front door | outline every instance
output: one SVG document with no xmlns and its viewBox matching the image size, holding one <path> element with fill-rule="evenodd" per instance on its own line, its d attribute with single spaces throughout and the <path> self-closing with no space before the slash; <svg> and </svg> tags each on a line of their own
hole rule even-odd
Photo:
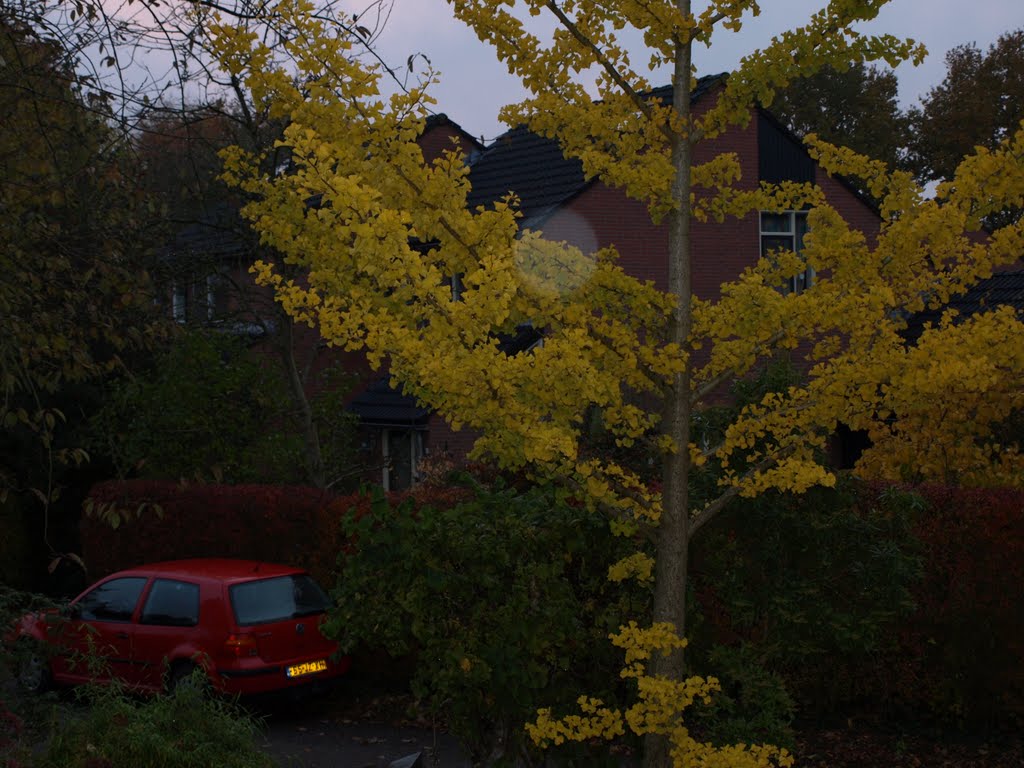
<svg viewBox="0 0 1024 768">
<path fill-rule="evenodd" d="M 384 430 L 383 446 L 385 463 L 383 486 L 386 491 L 407 490 L 415 484 L 417 467 L 422 456 L 422 432 L 414 430 L 391 430 Z"/>
</svg>

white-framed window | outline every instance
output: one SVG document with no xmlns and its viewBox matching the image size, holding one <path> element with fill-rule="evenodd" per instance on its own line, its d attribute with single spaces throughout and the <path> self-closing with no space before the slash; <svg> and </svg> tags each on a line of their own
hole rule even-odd
<svg viewBox="0 0 1024 768">
<path fill-rule="evenodd" d="M 214 320 L 216 312 L 216 303 L 217 289 L 219 276 L 215 274 L 211 274 L 206 277 L 205 284 L 206 291 L 205 300 L 206 320 L 210 321 Z"/>
<path fill-rule="evenodd" d="M 187 322 L 188 302 L 188 286 L 186 282 L 175 278 L 172 285 L 172 318 L 176 323 L 183 324 Z"/>
<path fill-rule="evenodd" d="M 219 271 L 207 275 L 204 280 L 205 298 L 204 308 L 206 321 L 210 322 L 216 320 L 224 318 L 228 310 L 228 300 L 227 293 L 229 282 L 223 271 Z"/>
<path fill-rule="evenodd" d="M 799 256 L 803 253 L 804 238 L 808 230 L 807 211 L 785 211 L 783 212 L 761 212 L 760 217 L 760 249 L 762 257 L 770 257 L 771 253 L 780 250 L 790 251 Z M 782 289 L 788 293 L 799 293 L 813 285 L 815 274 L 814 269 L 808 265 L 806 269 L 787 279 Z"/>
</svg>

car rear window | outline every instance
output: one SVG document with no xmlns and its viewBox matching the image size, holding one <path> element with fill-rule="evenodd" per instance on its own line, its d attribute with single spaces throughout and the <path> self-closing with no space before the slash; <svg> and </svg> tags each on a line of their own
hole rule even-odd
<svg viewBox="0 0 1024 768">
<path fill-rule="evenodd" d="M 309 575 L 301 574 L 245 582 L 231 586 L 229 592 L 236 623 L 240 626 L 256 625 L 322 613 L 329 607 L 329 600 L 320 586 Z"/>
</svg>

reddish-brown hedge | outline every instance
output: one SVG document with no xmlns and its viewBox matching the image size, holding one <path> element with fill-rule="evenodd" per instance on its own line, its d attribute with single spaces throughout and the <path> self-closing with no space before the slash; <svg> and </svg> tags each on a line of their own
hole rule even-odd
<svg viewBox="0 0 1024 768">
<path fill-rule="evenodd" d="M 778 565 L 771 557 L 782 548 L 789 571 L 799 579 L 829 581 L 841 596 L 859 588 L 855 570 L 840 582 L 815 568 L 837 564 L 839 548 L 826 561 L 801 555 L 789 539 L 759 537 L 748 527 L 752 521 L 740 513 L 707 545 L 726 554 L 724 562 L 742 568 L 742 586 L 722 582 L 721 567 L 699 543 L 692 563 L 700 577 L 694 580 L 700 615 L 693 631 L 701 649 L 716 643 L 733 647 L 746 645 L 763 654 L 771 671 L 780 673 L 804 714 L 831 715 L 866 712 L 963 725 L 975 730 L 1024 724 L 1024 491 L 1011 489 L 969 489 L 939 486 L 902 487 L 922 498 L 919 505 L 888 494 L 889 485 L 872 483 L 858 486 L 855 508 L 908 515 L 906 534 L 890 538 L 882 527 L 873 548 L 898 547 L 910 559 L 920 557 L 920 578 L 908 584 L 913 608 L 897 612 L 877 628 L 881 636 L 869 652 L 807 657 L 807 664 L 792 665 L 775 626 L 794 627 L 798 641 L 802 623 L 820 622 L 820 632 L 810 639 L 824 645 L 836 628 L 827 615 L 803 614 L 792 593 L 767 592 L 763 583 Z M 756 519 L 754 532 L 779 531 L 787 518 L 780 520 Z M 809 526 L 814 526 L 813 500 L 800 499 Z M 837 538 L 826 546 L 843 546 L 842 532 L 836 529 Z M 836 614 L 842 616 L 847 607 L 837 602 Z M 872 619 L 864 617 L 865 628 L 872 629 Z M 730 546 L 738 539 L 742 540 L 734 553 Z"/>
<path fill-rule="evenodd" d="M 944 716 L 976 722 L 1024 721 L 1024 553 L 1024 491 L 1009 489 L 971 489 L 932 486 L 916 488 L 929 507 L 919 515 L 913 532 L 923 548 L 924 578 L 914 591 L 918 610 L 899 627 L 899 656 L 884 677 L 893 698 L 916 710 L 927 709 Z"/>
<path fill-rule="evenodd" d="M 309 569 L 324 585 L 333 585 L 333 570 L 339 553 L 347 545 L 340 528 L 341 518 L 351 509 L 369 511 L 370 499 L 364 495 L 336 496 L 315 488 L 291 486 L 241 485 L 186 485 L 165 481 L 110 481 L 93 486 L 89 498 L 93 509 L 114 507 L 121 512 L 116 530 L 99 515 L 83 515 L 81 529 L 83 555 L 92 579 L 141 563 L 192 557 L 234 557 L 284 563 Z M 464 489 L 428 487 L 416 490 L 414 497 L 418 505 L 451 505 L 467 495 Z M 408 494 L 390 494 L 395 504 Z"/>
<path fill-rule="evenodd" d="M 1024 721 L 1024 492 L 1006 489 L 968 489 L 925 487 L 913 489 L 928 502 L 915 521 L 914 532 L 923 556 L 924 578 L 914 589 L 917 611 L 893 628 L 897 648 L 872 658 L 871 667 L 847 667 L 837 658 L 837 672 L 856 680 L 857 697 L 921 714 L 930 713 L 967 720 Z M 336 559 L 348 544 L 339 531 L 341 518 L 350 508 L 367 512 L 371 505 L 368 496 L 331 496 L 310 487 L 182 485 L 171 482 L 133 481 L 102 483 L 92 490 L 93 503 L 115 503 L 120 510 L 134 510 L 144 503 L 162 507 L 162 517 L 147 509 L 139 518 L 131 515 L 115 530 L 97 518 L 84 516 L 82 528 L 83 553 L 92 578 L 139 563 L 175 558 L 205 556 L 245 557 L 292 564 L 310 569 L 324 585 L 333 585 Z M 418 490 L 415 498 L 420 505 L 449 506 L 467 497 L 467 490 L 431 487 Z M 865 488 L 865 498 L 876 498 L 882 486 Z"/>
</svg>

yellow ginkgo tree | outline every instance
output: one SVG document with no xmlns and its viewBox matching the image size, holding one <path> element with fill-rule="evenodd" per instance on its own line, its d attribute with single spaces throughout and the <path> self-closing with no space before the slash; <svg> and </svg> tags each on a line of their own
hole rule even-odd
<svg viewBox="0 0 1024 768">
<path fill-rule="evenodd" d="M 803 184 L 739 186 L 739 159 L 729 154 L 696 164 L 694 147 L 750 120 L 753 109 L 799 75 L 851 62 L 918 60 L 924 53 L 914 42 L 858 33 L 856 25 L 877 16 L 882 0 L 833 0 L 801 26 L 745 57 L 701 113 L 691 111 L 695 47 L 741 27 L 745 16 L 761 12 L 753 0 L 707 2 L 696 12 L 688 0 L 451 0 L 454 14 L 475 29 L 533 94 L 501 115 L 558 141 L 566 154 L 581 159 L 585 173 L 647 203 L 652 218 L 668 228 L 668 292 L 625 274 L 610 247 L 591 254 L 520 228 L 514 194 L 485 209 L 467 207 L 469 169 L 456 150 L 427 165 L 417 145 L 436 75 L 428 70 L 420 86 L 387 97 L 380 93 L 381 71 L 352 56 L 351 42 L 330 33 L 304 0 L 286 0 L 266 11 L 298 69 L 277 66 L 273 51 L 256 34 L 234 24 L 215 30 L 220 64 L 288 126 L 283 142 L 292 155 L 290 170 L 268 177 L 256 158 L 236 149 L 226 156 L 227 177 L 253 197 L 244 214 L 286 263 L 303 267 L 306 279 L 287 282 L 272 262 L 254 268 L 292 317 L 316 326 L 329 344 L 363 352 L 426 406 L 480 435 L 475 450 L 505 466 L 564 483 L 621 531 L 649 535 L 655 555 L 630 557 L 614 575 L 654 578 L 654 616 L 650 628 L 624 628 L 618 638 L 640 693 L 638 707 L 620 714 L 584 698 L 584 714 L 566 722 L 543 715 L 534 728 L 538 740 L 619 734 L 623 724 L 646 736 L 647 765 L 763 765 L 789 758 L 771 749 L 736 747 L 720 750 L 693 741 L 680 716 L 688 700 L 709 695 L 714 683 L 686 678 L 682 656 L 688 548 L 692 538 L 730 499 L 772 488 L 796 492 L 834 480 L 820 458 L 837 423 L 872 430 L 882 446 L 870 461 L 881 467 L 887 454 L 907 456 L 900 435 L 940 442 L 948 422 L 919 414 L 937 380 L 962 380 L 963 408 L 989 416 L 1020 406 L 1021 322 L 1012 314 L 929 330 L 917 352 L 905 350 L 900 332 L 906 313 L 937 305 L 1024 253 L 1024 229 L 1019 222 L 982 239 L 972 235 L 986 213 L 1022 203 L 1024 133 L 972 159 L 930 199 L 908 176 L 844 150 L 811 141 L 810 153 L 827 172 L 856 176 L 881 204 L 881 233 L 872 241 L 846 224 L 817 188 Z M 754 263 L 710 301 L 691 296 L 691 225 L 697 221 L 808 207 L 809 231 L 801 258 L 783 254 Z M 796 350 L 806 358 L 804 383 L 744 408 L 717 444 L 695 444 L 691 421 L 707 399 L 781 350 Z M 605 429 L 624 447 L 655 434 L 664 480 L 653 489 L 628 465 L 580 450 L 584 424 L 596 410 Z M 1018 446 L 985 447 L 984 419 L 953 422 L 958 440 L 982 446 L 963 453 L 976 463 L 990 458 L 1003 474 L 1021 471 Z M 544 343 L 526 354 L 507 355 L 497 339 L 524 322 L 543 330 Z M 719 469 L 719 497 L 696 505 L 688 495 L 692 475 L 710 461 Z M 641 67 L 617 38 L 626 27 L 640 31 L 650 54 Z M 819 277 L 807 291 L 785 294 L 778 286 L 810 265 Z M 549 13 L 559 25 L 549 41 L 532 35 L 525 21 Z M 655 98 L 649 76 L 670 69 L 672 98 Z M 993 362 L 983 375 L 963 358 L 965 348 Z M 448 285 L 455 274 L 461 279 L 458 301 Z M 988 407 L 986 394 L 999 391 L 1001 400 Z"/>
</svg>

